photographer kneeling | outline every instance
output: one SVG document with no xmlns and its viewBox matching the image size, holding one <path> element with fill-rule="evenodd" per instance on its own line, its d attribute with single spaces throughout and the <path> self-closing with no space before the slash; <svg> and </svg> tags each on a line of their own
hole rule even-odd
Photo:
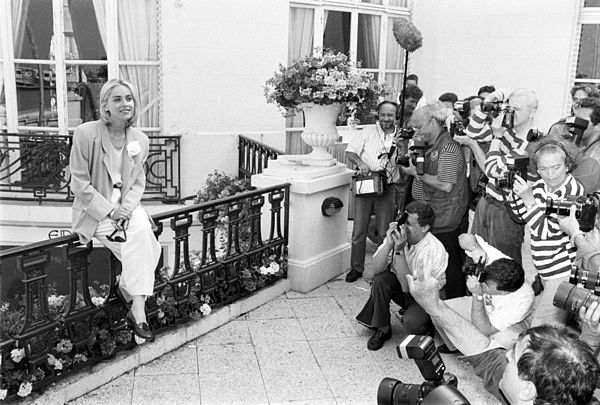
<svg viewBox="0 0 600 405">
<path fill-rule="evenodd" d="M 448 254 L 439 240 L 429 231 L 435 219 L 435 214 L 431 207 L 423 202 L 413 201 L 407 205 L 405 213 L 401 216 L 399 229 L 398 222 L 390 223 L 385 240 L 376 252 L 371 264 L 374 275 L 370 298 L 356 318 L 361 324 L 378 331 L 369 339 L 367 346 L 368 350 L 379 350 L 392 335 L 390 320 L 390 301 L 392 300 L 405 309 L 402 321 L 405 329 L 409 334 L 429 334 L 433 336 L 434 331 L 429 316 L 411 297 L 408 291 L 405 275 L 414 274 L 417 268 L 427 267 L 438 280 L 438 290 L 444 287 L 446 279 L 444 272 L 447 266 Z M 439 290 L 434 293 L 439 296 Z"/>
<path fill-rule="evenodd" d="M 532 287 L 525 279 L 524 269 L 519 264 L 488 244 L 479 235 L 463 234 L 459 237 L 460 245 L 471 258 L 474 264 L 465 266 L 467 275 L 467 287 L 474 296 L 454 298 L 446 301 L 448 306 L 473 324 L 480 332 L 500 343 L 506 348 L 512 347 L 519 333 L 527 329 L 526 317 L 531 314 L 534 301 L 534 293 Z M 441 347 L 437 349 L 441 352 L 452 352 L 456 349 L 441 329 L 440 333 L 447 348 Z"/>
<path fill-rule="evenodd" d="M 588 404 L 592 398 L 600 374 L 600 367 L 592 350 L 583 342 L 564 330 L 547 325 L 531 328 L 520 334 L 513 349 L 507 350 L 499 343 L 482 333 L 472 324 L 450 308 L 438 295 L 439 283 L 432 275 L 429 268 L 422 267 L 416 270 L 417 276 L 407 275 L 407 280 L 410 293 L 415 300 L 429 315 L 438 330 L 442 330 L 459 350 L 466 355 L 462 359 L 473 366 L 476 375 L 482 378 L 486 389 L 500 400 L 512 404 L 550 404 L 563 405 Z"/>
</svg>

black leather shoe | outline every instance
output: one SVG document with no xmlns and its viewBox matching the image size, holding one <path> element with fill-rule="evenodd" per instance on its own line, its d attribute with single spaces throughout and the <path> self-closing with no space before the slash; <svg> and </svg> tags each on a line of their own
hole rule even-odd
<svg viewBox="0 0 600 405">
<path fill-rule="evenodd" d="M 378 350 L 382 347 L 384 343 L 392 337 L 392 333 L 391 330 L 385 334 L 382 330 L 378 330 L 368 341 L 367 347 L 368 349 L 373 351 Z"/>
<path fill-rule="evenodd" d="M 446 344 L 443 344 L 437 347 L 437 351 L 440 353 L 448 354 L 457 353 L 458 351 L 458 349 L 450 350 Z"/>
<path fill-rule="evenodd" d="M 132 328 L 134 333 L 138 336 L 142 338 L 147 340 L 154 341 L 155 337 L 154 334 L 150 331 L 149 326 L 146 322 L 137 323 L 130 309 L 126 314 L 126 318 Z"/>
<path fill-rule="evenodd" d="M 362 277 L 362 272 L 357 271 L 357 270 L 352 269 L 347 273 L 346 278 L 346 282 L 354 282 Z"/>
</svg>

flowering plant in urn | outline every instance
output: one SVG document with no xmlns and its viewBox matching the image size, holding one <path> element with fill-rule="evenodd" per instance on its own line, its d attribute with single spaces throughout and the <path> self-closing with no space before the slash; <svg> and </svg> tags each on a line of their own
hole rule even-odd
<svg viewBox="0 0 600 405">
<path fill-rule="evenodd" d="M 320 55 L 304 57 L 287 67 L 280 64 L 273 77 L 267 80 L 264 89 L 267 102 L 276 104 L 285 116 L 291 116 L 306 103 L 313 103 L 317 105 L 330 105 L 334 103 L 362 103 L 368 100 L 376 99 L 383 94 L 383 87 L 373 78 L 373 74 L 358 69 L 357 65 L 344 54 L 326 50 Z"/>
</svg>

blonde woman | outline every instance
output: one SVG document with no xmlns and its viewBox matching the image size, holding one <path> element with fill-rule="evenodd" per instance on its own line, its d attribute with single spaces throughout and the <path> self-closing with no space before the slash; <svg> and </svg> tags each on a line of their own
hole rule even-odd
<svg viewBox="0 0 600 405">
<path fill-rule="evenodd" d="M 145 187 L 145 176 L 143 165 L 148 155 L 149 139 L 144 133 L 132 127 L 137 115 L 139 104 L 132 85 L 124 80 L 111 79 L 103 87 L 100 94 L 100 120 L 87 122 L 76 128 L 70 157 L 71 187 L 74 195 L 72 227 L 82 243 L 86 244 L 94 237 L 110 250 L 122 263 L 122 272 L 118 282 L 117 293 L 130 308 L 126 316 L 136 335 L 145 339 L 153 340 L 154 336 L 148 325 L 145 312 L 145 299 L 153 293 L 154 274 L 161 252 L 161 248 L 152 231 L 151 223 L 147 213 L 140 203 Z"/>
</svg>

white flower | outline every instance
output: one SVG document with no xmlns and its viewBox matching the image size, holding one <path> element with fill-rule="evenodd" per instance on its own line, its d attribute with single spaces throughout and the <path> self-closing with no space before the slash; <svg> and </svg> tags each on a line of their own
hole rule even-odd
<svg viewBox="0 0 600 405">
<path fill-rule="evenodd" d="M 273 271 L 273 273 L 274 273 L 278 272 L 280 268 L 278 264 L 279 263 L 273 262 L 270 265 L 270 266 Z"/>
<path fill-rule="evenodd" d="M 6 398 L 7 394 L 7 389 L 0 389 L 0 400 L 4 400 Z"/>
<path fill-rule="evenodd" d="M 32 384 L 29 382 L 22 382 L 17 393 L 17 395 L 21 397 L 25 397 L 29 395 L 32 391 Z"/>
<path fill-rule="evenodd" d="M 141 150 L 141 146 L 139 142 L 137 141 L 132 141 L 127 144 L 127 152 L 129 157 L 133 157 L 139 154 Z"/>
<path fill-rule="evenodd" d="M 91 299 L 92 303 L 96 306 L 100 306 L 104 304 L 104 298 L 102 297 L 92 297 Z"/>
<path fill-rule="evenodd" d="M 13 349 L 11 352 L 11 358 L 15 363 L 19 363 L 25 356 L 25 352 L 24 349 Z"/>
<path fill-rule="evenodd" d="M 55 356 L 51 354 L 48 354 L 48 358 L 47 360 L 48 364 L 52 366 L 56 364 L 57 360 Z"/>
<path fill-rule="evenodd" d="M 200 311 L 203 316 L 206 316 L 210 314 L 212 310 L 211 311 L 211 307 L 207 304 L 205 303 L 200 307 Z"/>
<path fill-rule="evenodd" d="M 54 365 L 55 370 L 62 370 L 63 366 L 62 362 L 61 361 L 57 359 Z"/>
<path fill-rule="evenodd" d="M 264 266 L 261 266 L 259 269 L 259 273 L 265 275 L 269 274 L 269 269 Z"/>
</svg>

